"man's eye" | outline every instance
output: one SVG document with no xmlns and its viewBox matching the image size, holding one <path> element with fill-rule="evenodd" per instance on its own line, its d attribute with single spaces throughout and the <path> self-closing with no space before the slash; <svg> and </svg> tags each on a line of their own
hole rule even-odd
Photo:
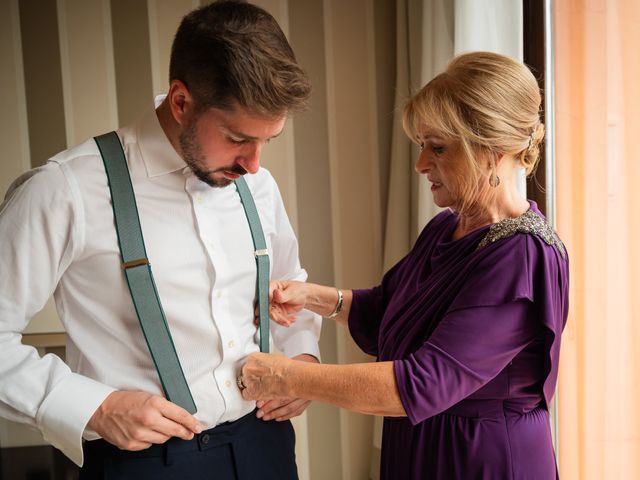
<svg viewBox="0 0 640 480">
<path fill-rule="evenodd" d="M 246 143 L 248 141 L 245 139 L 232 137 L 228 137 L 230 142 L 237 145 L 241 145 Z"/>
</svg>

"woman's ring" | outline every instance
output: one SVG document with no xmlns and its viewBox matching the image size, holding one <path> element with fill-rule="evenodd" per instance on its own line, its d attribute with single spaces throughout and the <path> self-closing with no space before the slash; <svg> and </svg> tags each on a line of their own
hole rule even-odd
<svg viewBox="0 0 640 480">
<path fill-rule="evenodd" d="M 237 378 L 237 385 L 238 387 L 241 391 L 245 389 L 246 387 L 246 386 L 243 381 L 243 376 L 241 375 L 240 374 Z"/>
</svg>

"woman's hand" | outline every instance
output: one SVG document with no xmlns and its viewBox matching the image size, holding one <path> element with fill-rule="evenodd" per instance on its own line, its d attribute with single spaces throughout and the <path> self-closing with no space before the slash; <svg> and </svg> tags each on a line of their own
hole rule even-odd
<svg viewBox="0 0 640 480">
<path fill-rule="evenodd" d="M 287 372 L 293 361 L 285 356 L 262 353 L 255 353 L 250 355 L 242 369 L 238 382 L 242 389 L 242 395 L 245 400 L 267 400 L 289 398 L 295 397 L 287 381 Z"/>
<path fill-rule="evenodd" d="M 287 420 L 300 415 L 304 412 L 311 402 L 308 400 L 297 398 L 281 398 L 283 399 L 263 400 L 256 401 L 257 413 L 257 417 L 266 421 L 270 420 L 281 421 Z M 302 354 L 292 357 L 292 360 L 297 360 L 312 363 L 319 363 L 317 358 L 308 354 Z"/>
<path fill-rule="evenodd" d="M 280 281 L 270 281 L 269 296 L 270 303 L 269 310 L 269 315 L 272 320 L 283 326 L 289 326 L 294 323 L 296 318 L 294 314 L 304 309 L 307 303 L 310 289 L 307 283 L 295 281 Z"/>
</svg>

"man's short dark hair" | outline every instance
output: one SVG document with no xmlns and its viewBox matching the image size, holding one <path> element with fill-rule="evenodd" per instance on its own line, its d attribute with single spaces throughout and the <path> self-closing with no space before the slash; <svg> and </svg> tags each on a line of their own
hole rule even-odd
<svg viewBox="0 0 640 480">
<path fill-rule="evenodd" d="M 289 111 L 302 109 L 305 105 L 310 93 L 310 85 L 306 75 L 297 63 L 295 56 L 284 34 L 275 20 L 268 12 L 254 5 L 239 0 L 221 0 L 195 10 L 184 17 L 176 33 L 172 47 L 169 74 L 170 80 L 180 80 L 186 85 L 195 100 L 197 110 L 202 111 L 212 107 L 227 109 L 233 108 L 235 103 L 253 113 L 270 117 L 277 117 Z"/>
</svg>

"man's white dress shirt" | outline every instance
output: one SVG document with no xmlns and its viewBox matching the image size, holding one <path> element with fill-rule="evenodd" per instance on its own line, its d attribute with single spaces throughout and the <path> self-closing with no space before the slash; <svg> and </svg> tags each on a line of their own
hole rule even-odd
<svg viewBox="0 0 640 480">
<path fill-rule="evenodd" d="M 48 441 L 79 465 L 83 464 L 81 439 L 97 439 L 97 434 L 84 429 L 95 410 L 113 390 L 138 390 L 162 395 L 162 389 L 139 324 L 122 271 L 106 174 L 94 139 L 52 157 L 47 165 L 24 174 L 13 184 L 0 210 L 0 416 L 37 427 Z M 256 403 L 243 400 L 235 381 L 246 355 L 259 350 L 257 327 L 253 324 L 256 287 L 256 264 L 249 226 L 234 185 L 214 189 L 195 177 L 172 147 L 159 124 L 154 110 L 134 126 L 118 130 L 130 169 L 148 256 L 175 346 L 198 410 L 196 416 L 206 429 L 252 412 Z M 271 278 L 305 280 L 306 274 L 299 264 L 297 242 L 288 220 L 277 185 L 268 171 L 261 168 L 257 174 L 245 176 L 259 212 L 271 260 Z M 21 345 L 21 334 L 34 314 L 40 310 L 52 293 L 67 336 L 66 364 L 50 353 L 41 358 L 33 347 Z M 287 357 L 308 353 L 319 358 L 318 343 L 321 318 L 306 312 L 289 329 L 270 323 L 273 342 Z"/>
</svg>

